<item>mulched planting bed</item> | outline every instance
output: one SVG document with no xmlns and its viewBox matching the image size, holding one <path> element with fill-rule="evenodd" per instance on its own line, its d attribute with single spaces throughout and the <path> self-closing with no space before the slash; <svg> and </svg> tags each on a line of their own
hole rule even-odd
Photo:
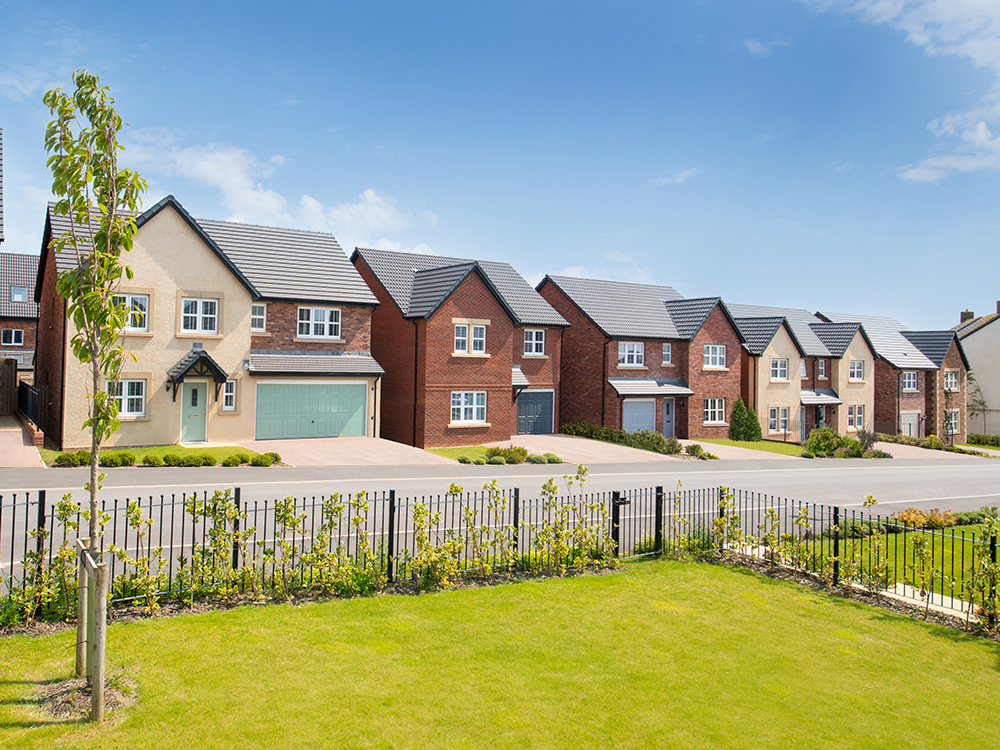
<svg viewBox="0 0 1000 750">
<path fill-rule="evenodd" d="M 85 678 L 72 678 L 61 682 L 44 685 L 36 690 L 35 696 L 38 700 L 40 710 L 49 715 L 61 720 L 86 720 L 90 717 L 92 692 Z M 104 710 L 109 713 L 119 708 L 136 705 L 138 701 L 138 689 L 136 683 L 121 676 L 114 676 L 105 679 Z"/>
</svg>

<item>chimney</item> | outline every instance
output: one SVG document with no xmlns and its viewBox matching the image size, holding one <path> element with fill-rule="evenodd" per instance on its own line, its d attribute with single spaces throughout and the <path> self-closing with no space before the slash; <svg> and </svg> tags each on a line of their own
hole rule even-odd
<svg viewBox="0 0 1000 750">
<path fill-rule="evenodd" d="M 997 303 L 997 314 L 1000 315 L 1000 300 L 998 300 Z"/>
<path fill-rule="evenodd" d="M 973 319 L 975 316 L 973 312 L 968 310 L 966 310 L 960 313 L 960 324 L 961 324 Z M 1000 301 L 998 301 L 998 311 L 1000 311 Z"/>
</svg>

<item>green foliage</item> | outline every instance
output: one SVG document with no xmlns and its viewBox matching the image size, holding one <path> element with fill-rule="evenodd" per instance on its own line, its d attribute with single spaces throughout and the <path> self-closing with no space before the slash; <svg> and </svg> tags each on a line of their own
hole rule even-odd
<svg viewBox="0 0 1000 750">
<path fill-rule="evenodd" d="M 56 457 L 54 464 L 58 466 L 72 467 L 89 465 L 91 461 L 91 455 L 90 451 L 77 451 L 61 453 Z"/>
<path fill-rule="evenodd" d="M 936 435 L 931 435 L 926 438 L 878 433 L 877 438 L 879 441 L 906 445 L 967 455 L 986 455 L 981 452 L 973 450 L 960 448 L 956 446 L 946 445 Z M 972 443 L 971 436 L 968 442 Z M 988 438 L 993 436 L 984 436 Z"/>
<path fill-rule="evenodd" d="M 486 459 L 486 463 L 492 465 L 504 465 L 507 463 L 505 458 L 500 455 L 495 455 Z"/>
<path fill-rule="evenodd" d="M 543 455 L 547 463 L 552 464 L 560 464 L 564 463 L 560 457 L 553 453 L 548 452 Z"/>
<path fill-rule="evenodd" d="M 972 433 L 967 436 L 967 444 L 989 447 L 993 447 L 1000 448 L 1000 435 L 991 435 L 975 433 Z"/>
<path fill-rule="evenodd" d="M 692 443 L 684 447 L 684 453 L 697 458 L 701 456 L 704 452 L 704 450 L 700 444 Z"/>
<path fill-rule="evenodd" d="M 119 450 L 121 451 L 103 451 L 99 453 L 99 466 L 106 467 L 135 466 L 136 458 L 134 454 L 128 451 Z"/>
<path fill-rule="evenodd" d="M 226 457 L 222 461 L 222 466 L 227 467 L 234 467 L 239 466 L 243 463 L 238 456 L 234 455 Z"/>
<path fill-rule="evenodd" d="M 269 467 L 272 463 L 272 458 L 267 454 L 259 454 L 252 457 L 249 462 L 251 466 L 258 467 Z"/>
<path fill-rule="evenodd" d="M 197 455 L 196 458 L 198 459 L 201 466 L 215 466 L 217 463 L 217 459 L 210 454 L 206 453 Z"/>
<path fill-rule="evenodd" d="M 487 460 L 483 457 L 478 457 L 471 462 L 475 465 L 485 465 L 487 464 Z"/>
<path fill-rule="evenodd" d="M 548 462 L 545 456 L 536 454 L 529 454 L 527 457 L 527 462 L 533 464 L 547 464 Z"/>
<path fill-rule="evenodd" d="M 272 451 L 264 454 L 271 458 L 271 465 L 281 464 L 281 458 L 280 454 Z"/>
<path fill-rule="evenodd" d="M 163 456 L 163 463 L 168 466 L 178 466 L 183 465 L 181 457 L 177 454 L 167 454 Z"/>
<path fill-rule="evenodd" d="M 841 436 L 831 428 L 827 427 L 820 427 L 812 429 L 809 434 L 805 445 L 805 449 L 817 456 L 823 456 L 832 455 L 836 449 L 841 446 Z"/>
<path fill-rule="evenodd" d="M 734 406 L 730 420 L 730 438 L 737 441 L 752 442 L 758 442 L 762 439 L 760 423 L 757 416 L 753 410 L 746 407 L 742 398 L 738 398 Z"/>
<path fill-rule="evenodd" d="M 142 464 L 146 466 L 164 466 L 164 460 L 162 457 L 155 455 L 147 455 L 143 457 Z"/>
<path fill-rule="evenodd" d="M 613 443 L 669 455 L 678 454 L 681 449 L 679 442 L 673 438 L 667 439 L 661 434 L 645 430 L 634 433 L 630 433 L 623 430 L 577 422 L 563 425 L 560 431 L 566 434 Z"/>
<path fill-rule="evenodd" d="M 801 457 L 807 459 L 814 459 L 815 455 L 811 452 L 807 450 L 803 450 L 801 454 Z"/>
<path fill-rule="evenodd" d="M 459 455 L 456 460 L 461 464 L 467 464 L 471 463 L 471 462 L 468 456 L 464 455 Z"/>
<path fill-rule="evenodd" d="M 747 407 L 745 433 L 749 442 L 758 442 L 762 440 L 762 434 L 760 422 L 756 413 L 752 408 Z"/>
<path fill-rule="evenodd" d="M 126 510 L 127 525 L 134 530 L 134 556 L 129 555 L 129 549 L 111 544 L 110 552 L 124 565 L 124 570 L 114 577 L 111 592 L 112 598 L 121 598 L 141 596 L 147 612 L 151 613 L 158 608 L 159 594 L 165 587 L 165 577 L 163 571 L 167 561 L 162 556 L 163 546 L 155 548 L 144 542 L 154 519 L 143 517 L 140 503 L 135 500 L 129 500 Z"/>
<path fill-rule="evenodd" d="M 527 449 L 517 446 L 511 446 L 506 448 L 494 447 L 488 448 L 485 453 L 485 457 L 489 463 L 493 463 L 490 459 L 501 456 L 506 464 L 521 464 L 525 462 L 528 454 Z"/>
<path fill-rule="evenodd" d="M 892 519 L 903 525 L 911 528 L 930 529 L 940 529 L 957 525 L 957 518 L 949 511 L 942 512 L 937 507 L 926 511 L 911 507 L 890 515 Z M 981 511 L 977 516 L 983 518 Z"/>
</svg>

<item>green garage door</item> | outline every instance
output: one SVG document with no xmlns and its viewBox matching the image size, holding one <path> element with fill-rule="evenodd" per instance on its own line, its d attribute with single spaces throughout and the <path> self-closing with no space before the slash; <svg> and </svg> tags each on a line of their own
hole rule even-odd
<svg viewBox="0 0 1000 750">
<path fill-rule="evenodd" d="M 257 387 L 256 408 L 256 440 L 276 439 L 361 436 L 366 435 L 366 384 L 293 384 L 259 383 Z"/>
</svg>

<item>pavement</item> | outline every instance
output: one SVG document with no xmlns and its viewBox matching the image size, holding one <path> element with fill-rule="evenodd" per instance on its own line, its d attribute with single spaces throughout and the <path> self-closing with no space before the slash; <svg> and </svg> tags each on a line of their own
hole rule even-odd
<svg viewBox="0 0 1000 750">
<path fill-rule="evenodd" d="M 294 467 L 387 466 L 418 466 L 455 465 L 454 461 L 413 447 L 385 439 L 364 437 L 342 437 L 241 442 L 241 446 L 260 453 L 275 452 L 281 456 L 283 463 Z"/>
<path fill-rule="evenodd" d="M 13 416 L 2 416 L 0 420 L 0 466 L 12 468 L 37 468 L 44 467 L 44 463 L 27 433 Z"/>
</svg>

